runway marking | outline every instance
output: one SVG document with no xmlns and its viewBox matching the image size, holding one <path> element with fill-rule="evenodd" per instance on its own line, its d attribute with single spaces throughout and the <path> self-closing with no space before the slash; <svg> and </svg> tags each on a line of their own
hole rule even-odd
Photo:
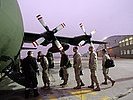
<svg viewBox="0 0 133 100">
<path fill-rule="evenodd" d="M 50 95 L 49 98 L 49 100 L 57 100 L 57 97 L 53 95 Z"/>
<path fill-rule="evenodd" d="M 105 96 L 100 99 L 101 100 L 110 100 L 110 97 L 106 96 Z"/>
<path fill-rule="evenodd" d="M 42 91 L 43 93 L 41 94 L 45 93 L 44 94 L 49 94 L 44 96 L 43 94 L 43 97 L 45 97 L 45 99 L 43 100 L 46 100 L 46 99 L 47 96 L 47 100 L 57 100 L 60 98 L 62 100 L 62 99 L 66 100 L 70 100 L 71 97 L 76 99 L 77 100 L 88 100 L 88 96 L 90 95 L 95 96 L 99 93 L 89 89 L 83 89 L 85 88 L 81 89 L 63 89 L 65 90 L 61 89 L 55 89 L 47 91 Z M 99 99 L 102 100 L 109 100 L 107 99 Z"/>
<path fill-rule="evenodd" d="M 67 91 L 74 96 L 78 97 L 79 98 L 81 99 L 79 100 L 87 100 L 86 96 L 87 94 L 96 95 L 97 93 L 91 90 L 80 90 L 76 91 Z"/>
</svg>

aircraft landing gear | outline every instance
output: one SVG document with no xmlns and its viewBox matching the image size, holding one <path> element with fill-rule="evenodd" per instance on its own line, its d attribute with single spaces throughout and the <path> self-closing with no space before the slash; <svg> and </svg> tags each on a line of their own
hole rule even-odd
<svg viewBox="0 0 133 100">
<path fill-rule="evenodd" d="M 25 78 L 23 74 L 19 71 L 14 70 L 14 68 L 16 65 L 15 66 L 15 61 L 11 58 L 7 56 L 1 56 L 0 59 L 0 61 L 9 62 L 9 64 L 2 70 L 1 75 L 2 75 L 0 79 L 0 83 L 4 78 L 6 76 L 8 76 L 10 79 L 19 84 L 25 86 Z"/>
</svg>

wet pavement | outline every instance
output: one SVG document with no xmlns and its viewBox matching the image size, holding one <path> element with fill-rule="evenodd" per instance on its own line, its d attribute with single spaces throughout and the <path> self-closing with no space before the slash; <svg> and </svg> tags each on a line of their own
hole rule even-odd
<svg viewBox="0 0 133 100">
<path fill-rule="evenodd" d="M 112 87 L 110 82 L 108 82 L 108 85 L 100 85 L 101 91 L 96 92 L 92 90 L 87 88 L 88 85 L 90 85 L 90 73 L 88 67 L 88 58 L 83 58 L 83 76 L 81 76 L 83 81 L 85 84 L 85 86 L 80 89 L 74 89 L 72 88 L 76 86 L 76 82 L 74 78 L 74 71 L 72 67 L 70 68 L 68 68 L 69 78 L 68 83 L 69 84 L 64 87 L 59 86 L 62 82 L 62 80 L 60 78 L 58 73 L 59 69 L 59 60 L 61 59 L 56 59 L 55 62 L 55 67 L 54 69 L 50 69 L 49 74 L 49 75 L 51 82 L 51 89 L 49 90 L 45 89 L 41 89 L 41 88 L 43 85 L 42 78 L 41 80 L 41 75 L 39 76 L 38 77 L 39 84 L 38 84 L 40 96 L 35 98 L 31 95 L 30 99 L 27 100 L 133 100 L 133 59 L 115 59 L 115 64 L 117 65 L 113 68 L 111 68 L 109 74 L 113 80 L 114 79 L 116 81 L 115 85 Z M 17 84 L 8 79 L 4 79 L 0 84 L 0 100 L 24 100 L 24 87 Z M 98 67 L 97 74 L 99 81 L 100 84 L 103 82 L 103 77 L 102 72 L 101 61 L 99 58 L 98 63 Z M 72 63 L 72 58 L 71 61 Z"/>
</svg>

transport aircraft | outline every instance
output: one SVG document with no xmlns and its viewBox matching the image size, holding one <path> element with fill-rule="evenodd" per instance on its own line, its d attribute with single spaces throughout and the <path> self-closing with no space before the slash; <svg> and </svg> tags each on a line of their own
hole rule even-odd
<svg viewBox="0 0 133 100">
<path fill-rule="evenodd" d="M 35 45 L 33 46 L 40 45 L 46 46 L 50 43 L 52 43 L 53 44 L 51 48 L 49 48 L 49 51 L 53 52 L 58 52 L 61 50 L 67 50 L 69 47 L 69 45 L 67 44 L 79 46 L 80 45 L 82 46 L 86 44 L 86 43 L 90 43 L 107 44 L 104 42 L 96 41 L 92 41 L 91 39 L 92 35 L 87 35 L 84 28 L 82 24 L 80 24 L 80 26 L 84 32 L 86 34 L 84 35 L 83 35 L 71 38 L 72 37 L 65 37 L 55 36 L 54 34 L 59 31 L 65 27 L 65 23 L 61 24 L 55 28 L 51 31 L 47 25 L 45 23 L 40 15 L 37 16 L 37 17 L 39 21 L 43 26 L 45 28 L 46 32 L 39 34 L 24 32 L 24 30 L 21 12 L 18 4 L 17 0 L 0 0 L 0 74 L 0 82 L 6 76 L 7 76 L 14 81 L 21 85 L 25 85 L 25 80 L 20 71 L 16 70 L 19 66 L 20 64 L 18 63 L 20 59 L 19 56 L 21 49 L 37 49 L 35 48 L 28 48 L 23 47 L 23 43 L 32 43 Z M 94 30 L 91 34 L 95 32 Z"/>
</svg>

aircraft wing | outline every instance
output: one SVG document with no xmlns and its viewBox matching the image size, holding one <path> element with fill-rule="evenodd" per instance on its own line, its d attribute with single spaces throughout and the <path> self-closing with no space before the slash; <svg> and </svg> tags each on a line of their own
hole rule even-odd
<svg viewBox="0 0 133 100">
<path fill-rule="evenodd" d="M 36 50 L 37 48 L 25 47 L 20 48 L 23 50 L 30 50 L 28 49 Z"/>
<path fill-rule="evenodd" d="M 24 37 L 23 42 L 26 43 L 31 43 L 35 41 L 41 37 L 41 35 L 36 33 L 24 32 Z M 73 38 L 65 37 L 60 36 L 56 36 L 56 37 L 60 42 L 62 44 L 66 43 L 67 44 L 71 44 L 72 45 L 73 40 L 72 42 Z M 46 46 L 48 46 L 46 45 L 52 42 L 50 40 L 49 42 L 46 38 L 41 44 L 41 45 Z"/>
<path fill-rule="evenodd" d="M 71 44 L 72 43 L 72 39 L 74 38 L 65 37 L 57 36 L 56 37 L 60 42 L 62 44 Z"/>
<path fill-rule="evenodd" d="M 89 45 L 92 41 L 93 44 L 107 44 L 107 42 L 100 41 L 96 41 L 90 40 L 91 36 L 89 35 L 80 35 L 82 36 L 72 37 L 74 38 L 62 37 L 57 37 L 58 40 L 62 43 L 68 43 L 68 44 L 77 46 L 82 42 L 84 42 L 83 45 L 86 45 L 84 44 L 89 43 Z"/>
<path fill-rule="evenodd" d="M 24 32 L 24 37 L 23 42 L 26 43 L 31 43 L 38 39 L 39 37 L 40 39 L 40 34 L 34 33 Z"/>
<path fill-rule="evenodd" d="M 93 44 L 107 44 L 107 42 L 97 41 L 92 41 Z"/>
<path fill-rule="evenodd" d="M 88 35 L 83 35 L 75 37 L 72 38 L 68 37 L 56 36 L 56 37 L 60 42 L 62 44 L 68 44 L 78 46 L 81 41 L 85 41 L 85 45 L 87 43 L 91 43 L 90 40 L 90 36 Z M 33 33 L 25 32 L 24 35 L 24 40 L 23 38 L 24 43 L 31 43 L 35 41 L 41 37 L 42 37 L 41 34 Z M 52 41 L 48 41 L 46 37 L 45 39 L 41 44 L 41 45 L 46 46 L 50 43 L 52 43 Z M 108 44 L 106 42 L 98 41 L 92 41 L 92 43 L 97 44 Z"/>
<path fill-rule="evenodd" d="M 99 41 L 94 41 L 92 40 L 91 42 L 90 38 L 92 38 L 88 35 L 83 35 L 79 36 L 71 38 L 65 37 L 61 37 L 57 36 L 57 38 L 60 42 L 60 43 L 64 44 L 62 43 L 66 44 L 64 43 L 72 45 L 79 46 L 80 43 L 83 42 L 84 42 L 83 45 L 86 45 L 84 44 L 89 43 L 89 45 L 92 41 L 93 44 L 107 44 L 107 42 Z"/>
<path fill-rule="evenodd" d="M 23 42 L 26 43 L 31 43 L 35 41 L 41 37 L 41 34 L 34 33 L 24 32 L 24 37 Z M 49 42 L 46 40 L 44 40 L 42 44 L 41 42 L 41 45 L 46 46 L 50 43 L 51 42 Z"/>
</svg>

